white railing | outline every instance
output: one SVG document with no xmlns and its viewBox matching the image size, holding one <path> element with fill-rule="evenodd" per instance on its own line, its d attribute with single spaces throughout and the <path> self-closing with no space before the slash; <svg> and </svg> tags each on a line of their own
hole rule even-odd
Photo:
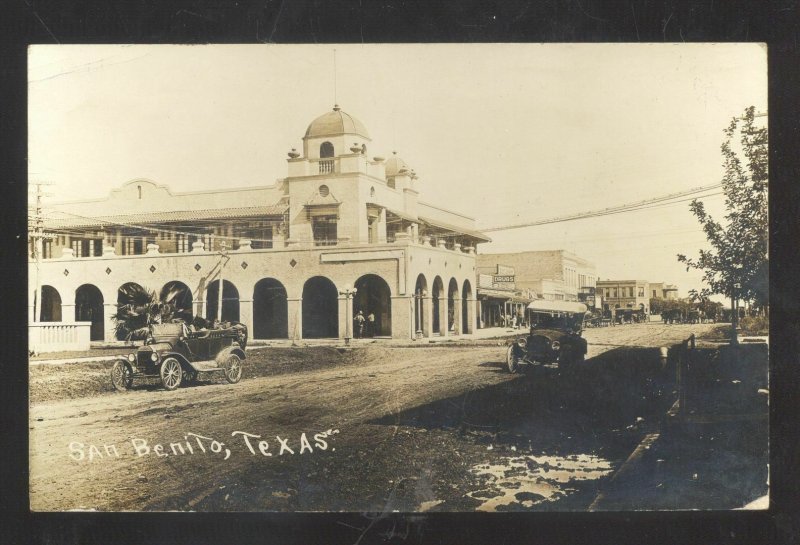
<svg viewBox="0 0 800 545">
<path fill-rule="evenodd" d="M 319 162 L 319 174 L 328 174 L 334 172 L 334 159 L 321 159 Z"/>
<path fill-rule="evenodd" d="M 29 350 L 36 353 L 79 350 L 88 350 L 90 346 L 90 336 L 91 322 L 40 322 L 29 324 L 28 330 L 29 334 Z"/>
</svg>

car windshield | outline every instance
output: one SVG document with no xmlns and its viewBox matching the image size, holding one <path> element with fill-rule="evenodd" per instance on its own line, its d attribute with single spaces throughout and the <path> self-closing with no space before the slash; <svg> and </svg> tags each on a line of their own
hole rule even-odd
<svg viewBox="0 0 800 545">
<path fill-rule="evenodd" d="M 564 313 L 560 314 L 542 313 L 534 313 L 531 314 L 531 327 L 541 329 L 556 329 L 577 330 L 581 329 L 583 316 L 583 313 Z"/>
</svg>

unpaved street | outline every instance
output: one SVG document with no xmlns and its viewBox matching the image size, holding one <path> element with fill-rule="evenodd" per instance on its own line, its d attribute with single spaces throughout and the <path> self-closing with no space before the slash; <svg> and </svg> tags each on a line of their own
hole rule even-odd
<svg viewBox="0 0 800 545">
<path fill-rule="evenodd" d="M 360 511 L 586 509 L 602 485 L 643 437 L 649 424 L 671 403 L 671 391 L 658 373 L 657 348 L 681 341 L 692 332 L 703 334 L 716 326 L 648 324 L 586 330 L 591 358 L 568 376 L 550 368 L 535 368 L 524 374 L 509 375 L 503 366 L 504 346 L 482 343 L 453 346 L 389 347 L 371 343 L 342 352 L 331 348 L 267 348 L 250 352 L 243 382 L 232 386 L 218 380 L 170 392 L 154 387 L 142 387 L 126 393 L 70 393 L 71 399 L 35 402 L 30 410 L 31 500 L 33 510 L 337 510 Z M 30 384 L 34 401 L 36 388 L 79 375 L 81 363 L 37 371 Z M 279 374 L 269 374 L 270 357 L 297 358 L 297 365 L 283 365 Z M 107 374 L 105 367 L 91 372 Z"/>
</svg>

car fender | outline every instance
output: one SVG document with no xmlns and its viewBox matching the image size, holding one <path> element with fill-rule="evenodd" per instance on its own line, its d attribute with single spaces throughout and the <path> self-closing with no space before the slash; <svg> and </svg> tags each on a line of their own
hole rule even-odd
<svg viewBox="0 0 800 545">
<path fill-rule="evenodd" d="M 233 345 L 224 349 L 217 354 L 215 360 L 220 367 L 222 367 L 228 355 L 232 354 L 236 354 L 243 362 L 246 358 L 245 352 L 237 345 Z"/>
<path fill-rule="evenodd" d="M 160 352 L 159 367 L 163 362 L 164 360 L 170 357 L 175 358 L 181 365 L 183 369 L 189 368 L 195 370 L 197 370 L 192 363 L 187 360 L 183 355 L 177 352 L 172 352 L 166 351 L 164 352 Z"/>
</svg>

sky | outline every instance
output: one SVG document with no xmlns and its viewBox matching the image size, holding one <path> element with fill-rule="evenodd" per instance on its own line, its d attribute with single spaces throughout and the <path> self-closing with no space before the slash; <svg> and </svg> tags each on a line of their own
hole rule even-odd
<svg viewBox="0 0 800 545">
<path fill-rule="evenodd" d="M 420 200 L 473 216 L 479 229 L 517 224 L 631 203 L 718 183 L 721 179 L 723 129 L 752 104 L 758 112 L 767 112 L 767 52 L 760 44 L 526 44 L 270 45 L 36 45 L 29 49 L 29 182 L 49 181 L 47 202 L 103 197 L 132 178 L 147 178 L 178 192 L 271 184 L 287 175 L 287 151 L 300 148 L 307 124 L 337 104 L 363 122 L 372 137 L 370 155 L 388 156 L 394 150 L 419 174 Z M 595 263 L 600 279 L 643 279 L 678 284 L 680 296 L 701 285 L 702 272 L 688 271 L 676 259 L 677 252 L 694 255 L 708 244 L 686 201 L 642 211 L 490 233 L 493 242 L 479 246 L 480 253 L 565 249 Z M 703 199 L 710 211 L 720 217 L 725 212 L 721 195 Z"/>
</svg>

